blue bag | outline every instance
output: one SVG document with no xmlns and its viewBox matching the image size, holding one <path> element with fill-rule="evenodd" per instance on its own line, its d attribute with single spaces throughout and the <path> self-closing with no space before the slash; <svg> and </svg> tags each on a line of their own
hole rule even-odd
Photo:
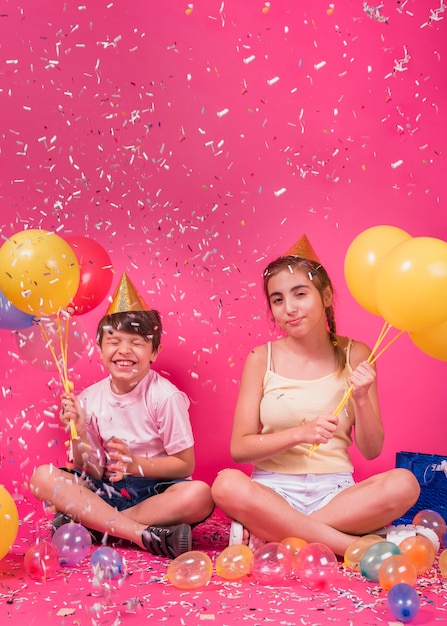
<svg viewBox="0 0 447 626">
<path fill-rule="evenodd" d="M 447 520 L 447 455 L 428 454 L 402 451 L 396 453 L 396 467 L 409 469 L 416 476 L 421 488 L 420 496 L 416 504 L 412 507 L 400 518 L 392 523 L 396 524 L 408 524 L 413 522 L 413 519 L 417 512 L 427 509 L 433 510 L 440 514 L 446 522 Z"/>
</svg>

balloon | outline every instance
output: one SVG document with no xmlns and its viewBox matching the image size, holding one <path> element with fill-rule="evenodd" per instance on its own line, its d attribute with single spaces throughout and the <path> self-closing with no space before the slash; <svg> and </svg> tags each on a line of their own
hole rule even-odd
<svg viewBox="0 0 447 626">
<path fill-rule="evenodd" d="M 80 275 L 80 270 L 75 254 L 69 245 L 60 237 L 53 232 L 36 229 L 30 229 L 18 233 L 7 239 L 0 249 L 0 289 L 15 307 L 26 313 L 34 315 L 51 315 L 66 307 L 74 296 L 78 288 Z"/>
<path fill-rule="evenodd" d="M 296 558 L 299 553 L 304 546 L 308 544 L 306 541 L 300 538 L 294 537 L 288 537 L 283 539 L 280 543 L 286 546 L 290 551 L 292 555 L 292 569 L 294 569 L 296 564 Z"/>
<path fill-rule="evenodd" d="M 167 579 L 176 587 L 182 589 L 191 589 L 203 586 L 207 584 L 211 577 L 213 569 L 212 561 L 206 553 L 199 551 L 190 551 L 180 555 L 170 562 L 167 572 Z"/>
<path fill-rule="evenodd" d="M 367 548 L 360 560 L 360 568 L 361 574 L 370 580 L 377 582 L 379 569 L 382 563 L 388 558 L 394 555 L 401 553 L 399 548 L 396 544 L 389 541 L 383 541 L 374 544 Z"/>
<path fill-rule="evenodd" d="M 417 237 L 404 242 L 392 249 L 383 260 L 377 273 L 375 284 L 375 295 L 377 306 L 382 317 L 392 326 L 404 331 L 419 332 L 443 323 L 447 318 L 447 298 L 443 296 L 447 293 L 447 243 L 439 239 L 428 237 Z"/>
<path fill-rule="evenodd" d="M 393 616 L 403 622 L 408 622 L 416 616 L 419 610 L 420 604 L 420 600 L 416 591 L 412 586 L 405 583 L 399 583 L 390 589 L 387 596 L 387 604 Z"/>
<path fill-rule="evenodd" d="M 367 548 L 376 543 L 383 541 L 385 540 L 378 535 L 372 534 L 362 536 L 355 540 L 346 550 L 344 556 L 344 566 L 354 571 L 359 571 L 360 567 L 360 560 Z"/>
<path fill-rule="evenodd" d="M 251 562 L 254 556 L 252 551 L 248 546 L 241 544 L 236 544 L 227 547 L 220 553 L 216 560 L 215 568 L 218 575 L 227 580 L 236 580 L 242 578 L 250 572 Z"/>
<path fill-rule="evenodd" d="M 3 485 L 0 485 L 0 561 L 9 552 L 17 536 L 19 523 L 19 517 L 16 505 L 12 497 Z"/>
<path fill-rule="evenodd" d="M 403 230 L 393 226 L 382 225 L 370 228 L 362 232 L 353 240 L 348 249 L 345 257 L 344 268 L 345 278 L 349 289 L 352 295 L 363 308 L 376 315 L 380 315 L 376 302 L 374 287 L 379 265 L 388 252 L 399 244 L 411 238 L 409 234 Z"/>
<path fill-rule="evenodd" d="M 60 561 L 61 565 L 73 566 L 80 562 L 90 551 L 92 544 L 91 536 L 88 530 L 80 524 L 72 522 L 61 526 L 55 531 L 51 542 L 58 548 L 60 556 Z"/>
<path fill-rule="evenodd" d="M 322 590 L 330 586 L 336 576 L 338 569 L 338 564 L 336 556 L 330 548 L 323 544 L 319 543 L 309 543 L 302 548 L 297 557 L 295 570 L 301 582 L 308 588 Z"/>
<path fill-rule="evenodd" d="M 438 565 L 441 573 L 443 577 L 447 578 L 447 550 L 443 550 L 440 555 L 438 561 Z"/>
<path fill-rule="evenodd" d="M 416 585 L 417 577 L 417 573 L 416 568 L 412 561 L 406 556 L 403 554 L 396 554 L 384 560 L 381 564 L 378 571 L 378 582 L 384 590 L 388 590 L 395 585 L 401 583 L 405 583 L 412 586 Z"/>
<path fill-rule="evenodd" d="M 41 581 L 45 581 L 55 575 L 59 567 L 59 552 L 57 548 L 53 543 L 46 541 L 42 541 L 29 548 L 24 557 L 24 567 L 27 574 L 33 579 Z"/>
<path fill-rule="evenodd" d="M 447 362 L 447 319 L 444 322 L 437 326 L 421 331 L 408 333 L 413 344 L 426 354 L 434 358 Z"/>
<path fill-rule="evenodd" d="M 103 546 L 94 550 L 91 556 L 90 561 L 94 576 L 94 582 L 97 587 L 102 584 L 109 585 L 111 581 L 121 581 L 126 573 L 125 561 L 114 548 L 107 546 Z"/>
<path fill-rule="evenodd" d="M 20 330 L 16 334 L 16 340 L 18 351 L 22 359 L 36 368 L 52 371 L 58 371 L 53 352 L 59 365 L 63 367 L 63 361 L 61 348 L 66 349 L 66 363 L 69 368 L 80 358 L 90 340 L 84 331 L 82 323 L 79 319 L 71 319 L 68 325 L 68 338 L 66 339 L 67 328 L 64 320 L 59 327 L 56 319 L 48 318 L 40 321 L 40 325 L 34 324 L 32 328 Z"/>
<path fill-rule="evenodd" d="M 270 584 L 283 583 L 285 579 L 289 576 L 292 566 L 292 556 L 290 550 L 284 545 L 278 542 L 267 542 L 255 550 L 251 565 L 250 572 L 254 579 L 261 583 Z"/>
<path fill-rule="evenodd" d="M 73 315 L 81 315 L 90 311 L 102 302 L 107 295 L 112 284 L 113 274 L 112 263 L 110 257 L 104 248 L 96 241 L 86 237 L 74 236 L 65 237 L 65 241 L 71 246 L 76 256 L 80 269 L 80 281 L 77 291 L 70 304 L 69 309 L 73 309 Z"/>
<path fill-rule="evenodd" d="M 437 512 L 433 510 L 429 509 L 424 509 L 415 514 L 413 521 L 413 525 L 420 525 L 426 528 L 432 529 L 437 535 L 440 541 L 447 527 L 446 522 L 442 516 Z"/>
<path fill-rule="evenodd" d="M 415 567 L 418 575 L 423 575 L 433 566 L 436 554 L 435 548 L 430 540 L 424 536 L 420 535 L 409 537 L 400 542 L 399 547 L 402 554 L 406 556 L 411 560 Z"/>
<path fill-rule="evenodd" d="M 33 323 L 33 316 L 27 314 L 13 306 L 11 302 L 10 303 L 1 291 L 0 294 L 0 328 L 14 330 L 30 327 Z"/>
</svg>

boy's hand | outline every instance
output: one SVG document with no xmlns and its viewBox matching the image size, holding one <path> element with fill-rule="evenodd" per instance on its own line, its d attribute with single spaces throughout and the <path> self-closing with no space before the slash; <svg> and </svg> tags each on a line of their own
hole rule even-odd
<svg viewBox="0 0 447 626">
<path fill-rule="evenodd" d="M 110 482 L 116 482 L 122 479 L 126 475 L 130 473 L 129 469 L 133 462 L 133 458 L 129 448 L 126 442 L 114 436 L 108 443 L 109 453 L 110 458 L 116 462 L 109 465 L 108 469 L 116 473 L 110 477 Z"/>
<path fill-rule="evenodd" d="M 85 412 L 75 397 L 73 393 L 66 393 L 66 392 L 61 395 L 61 403 L 60 420 L 65 427 L 68 426 L 71 420 L 74 422 L 78 434 L 80 434 L 85 430 L 86 418 Z"/>
</svg>

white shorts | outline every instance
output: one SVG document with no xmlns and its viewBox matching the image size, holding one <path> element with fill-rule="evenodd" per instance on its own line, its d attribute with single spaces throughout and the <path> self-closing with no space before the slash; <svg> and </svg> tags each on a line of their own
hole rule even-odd
<svg viewBox="0 0 447 626">
<path fill-rule="evenodd" d="M 339 493 L 345 489 L 355 484 L 352 473 L 322 474 L 302 474 L 296 475 L 271 472 L 255 468 L 252 474 L 253 480 L 268 487 L 280 495 L 295 509 L 307 515 L 323 507 Z"/>
</svg>

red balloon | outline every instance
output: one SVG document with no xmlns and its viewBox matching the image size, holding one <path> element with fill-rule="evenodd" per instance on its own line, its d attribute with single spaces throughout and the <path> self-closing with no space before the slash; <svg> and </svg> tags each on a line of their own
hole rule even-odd
<svg viewBox="0 0 447 626">
<path fill-rule="evenodd" d="M 112 262 L 109 255 L 103 247 L 95 241 L 86 237 L 76 236 L 65 237 L 65 240 L 70 246 L 75 254 L 80 268 L 80 280 L 78 289 L 69 306 L 70 312 L 74 315 L 81 315 L 90 311 L 100 304 L 106 297 L 112 284 L 113 276 L 113 271 Z"/>
</svg>

